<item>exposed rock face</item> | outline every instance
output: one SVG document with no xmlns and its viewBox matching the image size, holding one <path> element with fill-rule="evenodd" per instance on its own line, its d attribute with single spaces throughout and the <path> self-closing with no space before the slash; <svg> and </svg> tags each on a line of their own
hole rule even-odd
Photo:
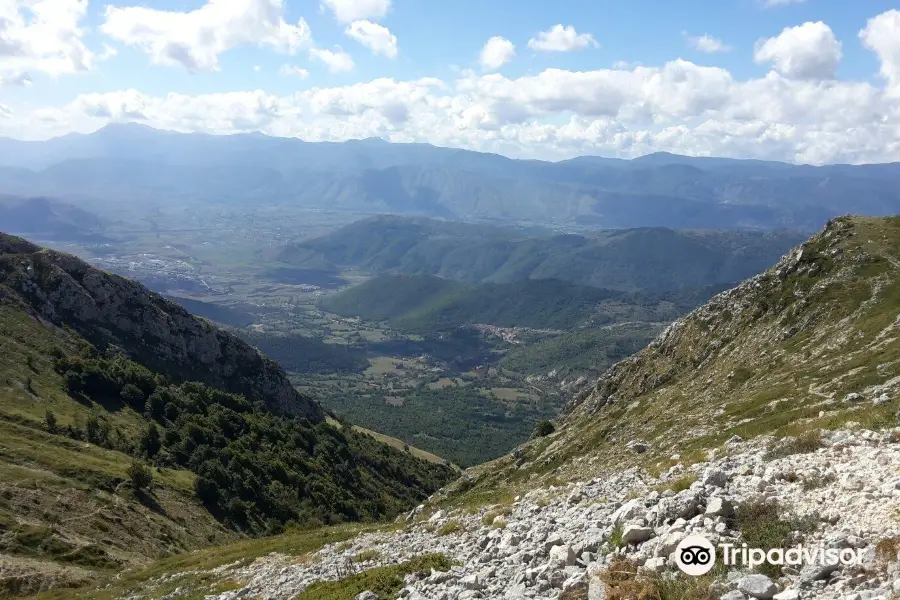
<svg viewBox="0 0 900 600">
<path fill-rule="evenodd" d="M 189 313 L 178 305 L 147 289 L 138 283 L 94 268 L 73 256 L 41 248 L 16 237 L 0 234 L 0 295 L 8 301 L 20 301 L 30 306 L 35 315 L 58 326 L 69 326 L 101 349 L 112 345 L 122 349 L 133 360 L 178 379 L 199 381 L 228 392 L 244 394 L 250 400 L 263 402 L 273 411 L 320 421 L 325 417 L 317 402 L 296 392 L 281 368 L 244 341 Z"/>
</svg>

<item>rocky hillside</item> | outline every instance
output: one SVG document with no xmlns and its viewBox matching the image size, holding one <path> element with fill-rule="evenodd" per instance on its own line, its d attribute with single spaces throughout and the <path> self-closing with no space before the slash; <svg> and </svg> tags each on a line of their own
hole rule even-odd
<svg viewBox="0 0 900 600">
<path fill-rule="evenodd" d="M 472 488 L 484 492 L 546 476 L 590 476 L 607 468 L 645 465 L 661 471 L 669 466 L 671 454 L 699 455 L 737 435 L 746 440 L 758 435 L 794 436 L 822 428 L 837 428 L 852 420 L 875 429 L 896 425 L 900 379 L 900 218 L 867 219 L 850 217 L 832 220 L 824 230 L 793 250 L 769 270 L 713 298 L 708 303 L 671 325 L 642 351 L 610 368 L 599 380 L 578 392 L 569 404 L 555 435 L 528 443 L 509 456 L 472 473 Z"/>
<path fill-rule="evenodd" d="M 116 588 L 125 598 L 148 600 L 175 588 L 174 599 L 193 594 L 212 600 L 258 597 L 282 600 L 473 599 L 648 600 L 846 600 L 851 599 L 894 600 L 900 592 L 900 427 L 888 432 L 838 430 L 815 438 L 813 445 L 774 458 L 767 448 L 768 438 L 729 444 L 729 456 L 688 466 L 676 465 L 658 477 L 636 468 L 602 478 L 536 489 L 491 507 L 437 510 L 420 507 L 409 514 L 399 530 L 368 532 L 312 552 L 281 552 L 203 570 L 170 574 L 141 581 L 138 586 Z M 766 565 L 752 569 L 719 563 L 707 576 L 691 577 L 672 571 L 676 549 L 690 535 L 701 535 L 713 543 L 768 549 L 796 546 L 858 551 L 859 564 L 852 567 Z"/>
<path fill-rule="evenodd" d="M 265 402 L 269 408 L 279 413 L 302 416 L 314 422 L 321 421 L 325 415 L 316 402 L 295 390 L 280 367 L 239 338 L 192 315 L 179 305 L 151 292 L 137 282 L 96 269 L 71 255 L 41 248 L 17 237 L 0 234 L 0 290 L 30 307 L 34 314 L 53 323 L 70 327 L 101 350 L 114 346 L 119 348 L 130 358 L 152 370 L 166 373 L 168 377 L 183 381 L 199 381 L 228 392 L 244 394 L 250 400 Z"/>
</svg>

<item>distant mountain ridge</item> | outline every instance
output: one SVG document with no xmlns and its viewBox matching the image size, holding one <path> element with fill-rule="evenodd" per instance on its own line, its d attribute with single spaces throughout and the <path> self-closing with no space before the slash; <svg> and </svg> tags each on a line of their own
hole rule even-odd
<svg viewBox="0 0 900 600">
<path fill-rule="evenodd" d="M 581 285 L 625 291 L 677 290 L 738 281 L 764 269 L 806 236 L 788 231 L 761 232 L 739 231 L 680 231 L 664 228 L 646 228 L 595 232 L 589 235 L 529 235 L 514 229 L 396 216 L 380 216 L 359 221 L 320 238 L 289 245 L 276 252 L 274 258 L 295 267 L 330 268 L 352 267 L 376 273 L 391 272 L 407 274 L 433 275 L 464 282 L 506 283 L 528 279 L 556 279 Z"/>
<path fill-rule="evenodd" d="M 567 224 L 607 228 L 666 226 L 681 228 L 794 228 L 812 232 L 832 217 L 851 212 L 878 216 L 900 212 L 900 164 L 808 166 L 753 160 L 682 156 L 658 153 L 630 160 L 586 156 L 555 163 L 535 160 L 516 160 L 494 154 L 420 144 L 397 144 L 375 139 L 340 142 L 313 142 L 255 134 L 222 135 L 184 134 L 130 124 L 110 125 L 90 134 L 73 134 L 41 142 L 0 139 L 0 193 L 57 196 L 64 199 L 92 199 L 99 202 L 141 201 L 153 206 L 267 202 L 293 209 L 320 209 L 376 213 L 402 213 L 476 221 Z"/>
<path fill-rule="evenodd" d="M 100 233 L 106 224 L 105 220 L 96 215 L 77 206 L 44 197 L 25 198 L 12 196 L 0 196 L 0 231 L 37 235 L 46 235 L 58 240 L 91 240 L 96 241 L 105 239 Z"/>
<path fill-rule="evenodd" d="M 615 323 L 640 321 L 669 322 L 710 297 L 718 288 L 674 294 L 627 293 L 618 291 L 578 285 L 553 279 L 538 279 L 499 284 L 466 284 L 427 275 L 383 275 L 333 295 L 324 297 L 319 303 L 325 310 L 344 316 L 357 316 L 370 321 L 389 321 L 394 327 L 415 333 L 434 334 L 459 327 L 478 324 L 568 331 L 578 328 L 591 328 Z"/>
</svg>

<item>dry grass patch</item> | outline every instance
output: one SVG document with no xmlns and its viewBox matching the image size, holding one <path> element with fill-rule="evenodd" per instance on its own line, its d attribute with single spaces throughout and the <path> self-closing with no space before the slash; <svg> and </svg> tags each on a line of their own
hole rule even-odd
<svg viewBox="0 0 900 600">
<path fill-rule="evenodd" d="M 607 569 L 598 575 L 605 588 L 605 600 L 714 600 L 715 596 L 710 592 L 710 586 L 713 581 L 713 576 L 707 576 L 694 578 L 684 576 L 668 577 L 652 573 L 642 573 L 634 562 L 624 559 L 615 559 Z"/>
<path fill-rule="evenodd" d="M 436 531 L 439 536 L 444 536 L 449 535 L 455 533 L 464 529 L 462 524 L 456 520 L 449 520 Z"/>
<path fill-rule="evenodd" d="M 359 563 L 376 560 L 381 557 L 381 553 L 375 549 L 368 549 L 360 552 L 353 556 L 352 561 L 355 563 Z"/>
</svg>

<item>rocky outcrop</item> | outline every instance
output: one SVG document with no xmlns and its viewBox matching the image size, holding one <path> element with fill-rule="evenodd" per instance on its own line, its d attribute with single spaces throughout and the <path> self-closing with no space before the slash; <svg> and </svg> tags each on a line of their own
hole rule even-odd
<svg viewBox="0 0 900 600">
<path fill-rule="evenodd" d="M 117 347 L 132 359 L 175 380 L 198 381 L 228 392 L 244 394 L 250 400 L 264 402 L 273 412 L 301 416 L 317 422 L 324 418 L 323 411 L 315 401 L 298 393 L 278 365 L 235 336 L 190 313 L 134 281 L 99 270 L 70 255 L 41 248 L 16 237 L 0 234 L 0 293 L 5 301 L 18 301 L 29 306 L 34 315 L 58 326 L 71 328 L 100 349 Z"/>
<path fill-rule="evenodd" d="M 731 516 L 730 508 L 761 502 L 778 503 L 791 545 L 801 544 L 809 548 L 854 549 L 861 557 L 859 565 L 825 569 L 819 566 L 784 567 L 780 575 L 737 564 L 706 580 L 711 597 L 733 600 L 850 599 L 890 600 L 900 591 L 900 428 L 880 431 L 850 430 L 823 433 L 819 451 L 773 459 L 767 453 L 767 439 L 744 443 L 730 457 L 691 465 L 677 464 L 658 477 L 634 468 L 611 477 L 534 490 L 503 506 L 485 507 L 475 514 L 468 510 L 412 511 L 403 530 L 363 534 L 347 542 L 328 546 L 304 560 L 277 554 L 218 568 L 208 578 L 242 582 L 240 589 L 205 597 L 220 600 L 255 597 L 277 600 L 293 598 L 315 581 L 341 579 L 360 552 L 376 558 L 355 564 L 354 572 L 388 564 L 397 564 L 423 554 L 441 553 L 459 562 L 450 571 L 408 575 L 398 599 L 578 599 L 607 597 L 601 575 L 616 561 L 626 560 L 647 578 L 670 578 L 679 573 L 675 558 L 679 543 L 690 535 L 702 535 L 715 545 L 730 543 L 739 548 L 755 534 Z M 145 588 L 150 598 L 155 586 L 172 583 L 172 575 Z M 687 477 L 695 481 L 687 487 L 676 485 Z"/>
<path fill-rule="evenodd" d="M 817 298 L 831 286 L 841 285 L 843 279 L 859 278 L 861 268 L 879 261 L 892 260 L 855 246 L 851 252 L 844 252 L 854 236 L 884 233 L 859 219 L 846 217 L 830 221 L 822 231 L 787 254 L 774 267 L 715 296 L 708 302 L 669 326 L 642 351 L 616 364 L 600 377 L 593 386 L 582 389 L 566 406 L 564 413 L 594 414 L 607 404 L 634 399 L 674 383 L 682 376 L 689 376 L 726 354 L 730 345 L 742 335 L 755 330 L 757 341 L 774 345 L 820 324 L 829 311 L 824 299 Z M 896 252 L 891 245 L 884 244 L 883 249 L 890 253 Z M 881 226 L 886 222 L 871 220 Z M 894 260 L 891 269 L 899 264 Z M 837 324 L 835 318 L 829 325 Z"/>
</svg>

